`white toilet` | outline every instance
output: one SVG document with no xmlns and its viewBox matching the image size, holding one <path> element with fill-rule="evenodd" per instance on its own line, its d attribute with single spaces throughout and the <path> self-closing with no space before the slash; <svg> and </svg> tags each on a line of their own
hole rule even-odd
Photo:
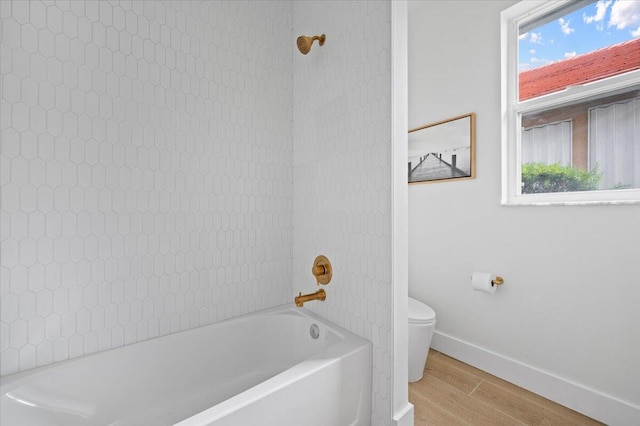
<svg viewBox="0 0 640 426">
<path fill-rule="evenodd" d="M 436 322 L 436 313 L 431 307 L 410 297 L 408 299 L 408 353 L 409 357 L 408 364 L 408 382 L 415 382 L 422 378 L 434 329 Z"/>
</svg>

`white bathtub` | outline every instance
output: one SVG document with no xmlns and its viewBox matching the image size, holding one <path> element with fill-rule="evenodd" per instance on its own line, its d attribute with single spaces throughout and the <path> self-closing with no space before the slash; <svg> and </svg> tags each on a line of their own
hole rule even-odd
<svg viewBox="0 0 640 426">
<path fill-rule="evenodd" d="M 304 310 L 287 305 L 219 323 L 4 377 L 0 381 L 0 422 L 1 426 L 24 425 L 177 425 L 184 426 L 207 425 L 303 425 L 307 426 L 370 425 L 372 344 Z M 315 340 L 310 333 L 311 324 L 317 324 L 320 336 Z"/>
</svg>

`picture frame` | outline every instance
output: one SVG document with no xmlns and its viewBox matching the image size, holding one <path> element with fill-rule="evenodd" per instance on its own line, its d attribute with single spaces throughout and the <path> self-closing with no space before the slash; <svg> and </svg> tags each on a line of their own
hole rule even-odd
<svg viewBox="0 0 640 426">
<path fill-rule="evenodd" d="M 458 180 L 475 179 L 476 174 L 475 153 L 475 126 L 476 116 L 474 112 L 458 116 L 409 130 L 408 141 L 408 183 L 413 184 Z"/>
</svg>

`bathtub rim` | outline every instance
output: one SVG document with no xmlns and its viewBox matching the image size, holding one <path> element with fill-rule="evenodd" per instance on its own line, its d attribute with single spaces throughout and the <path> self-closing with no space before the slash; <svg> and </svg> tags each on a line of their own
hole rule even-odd
<svg viewBox="0 0 640 426">
<path fill-rule="evenodd" d="M 298 308 L 288 303 L 244 314 L 201 326 L 153 337 L 142 341 L 124 345 L 72 358 L 4 376 L 0 376 L 0 396 L 11 390 L 16 383 L 31 376 L 38 376 L 46 373 L 50 370 L 56 368 L 64 368 L 69 364 L 83 360 L 94 360 L 104 357 L 108 357 L 112 351 L 123 350 L 134 347 L 138 347 L 143 344 L 172 336 L 194 334 L 197 332 L 201 332 L 204 328 L 220 326 L 236 321 L 246 321 L 256 316 L 271 315 L 283 315 L 287 314 L 310 319 L 320 322 L 332 332 L 336 334 L 340 339 L 344 340 L 351 335 L 360 339 L 367 340 L 336 325 L 303 307 Z"/>
</svg>

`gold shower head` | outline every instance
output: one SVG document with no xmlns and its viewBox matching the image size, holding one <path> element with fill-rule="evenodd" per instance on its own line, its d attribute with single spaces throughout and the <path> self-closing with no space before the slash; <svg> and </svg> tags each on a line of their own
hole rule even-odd
<svg viewBox="0 0 640 426">
<path fill-rule="evenodd" d="M 325 34 L 321 34 L 323 35 L 310 37 L 303 35 L 297 38 L 297 46 L 300 52 L 306 55 L 311 49 L 314 40 L 319 40 L 319 44 L 321 47 L 324 43 L 326 38 Z"/>
</svg>

